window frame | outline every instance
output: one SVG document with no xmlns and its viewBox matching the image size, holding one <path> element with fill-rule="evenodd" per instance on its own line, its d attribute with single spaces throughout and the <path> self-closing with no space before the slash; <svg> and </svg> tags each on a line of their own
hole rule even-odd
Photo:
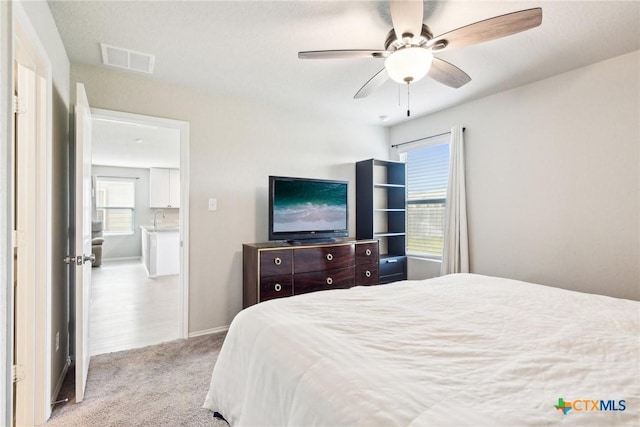
<svg viewBox="0 0 640 427">
<path fill-rule="evenodd" d="M 439 255 L 423 252 L 415 252 L 410 250 L 409 245 L 411 238 L 411 229 L 409 225 L 410 206 L 431 205 L 441 204 L 444 210 L 442 216 L 446 215 L 446 209 L 449 180 L 450 156 L 450 134 L 444 134 L 425 142 L 411 143 L 403 147 L 398 147 L 399 159 L 407 164 L 407 172 L 409 167 L 408 154 L 411 151 L 433 148 L 442 145 L 447 145 L 449 154 L 447 157 L 447 176 L 444 197 L 434 198 L 423 198 L 410 200 L 409 196 L 410 190 L 410 183 L 407 176 L 407 188 L 406 209 L 407 213 L 406 246 L 406 252 L 408 257 L 438 261 L 442 261 L 443 256 L 444 242 Z M 443 241 L 444 239 L 444 224 L 445 218 L 443 218 L 442 227 Z"/>
<path fill-rule="evenodd" d="M 124 176 L 96 176 L 95 181 L 95 206 L 97 218 L 103 222 L 103 236 L 128 236 L 135 235 L 136 225 L 135 214 L 136 210 L 135 206 L 136 192 L 136 182 L 137 178 Z M 132 206 L 100 206 L 100 197 L 98 197 L 99 188 L 101 182 L 123 182 L 131 184 L 132 188 Z M 123 231 L 110 231 L 107 227 L 107 222 L 105 219 L 105 214 L 109 211 L 117 212 L 118 211 L 127 210 L 131 212 L 131 226 L 129 230 Z"/>
</svg>

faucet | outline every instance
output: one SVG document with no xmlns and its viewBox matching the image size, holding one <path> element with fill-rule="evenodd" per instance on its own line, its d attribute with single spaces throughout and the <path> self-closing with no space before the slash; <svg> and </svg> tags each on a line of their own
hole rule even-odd
<svg viewBox="0 0 640 427">
<path fill-rule="evenodd" d="M 158 209 L 154 211 L 153 218 L 153 225 L 154 231 L 157 227 L 157 215 L 162 212 L 162 216 L 163 220 L 165 218 L 165 214 L 164 210 L 160 209 Z"/>
</svg>

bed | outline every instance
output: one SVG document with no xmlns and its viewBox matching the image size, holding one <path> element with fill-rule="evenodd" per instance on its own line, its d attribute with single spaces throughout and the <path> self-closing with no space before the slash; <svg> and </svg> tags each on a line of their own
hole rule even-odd
<svg viewBox="0 0 640 427">
<path fill-rule="evenodd" d="M 640 419 L 639 338 L 640 302 L 565 290 L 513 280 L 469 274 L 456 274 L 423 281 L 405 281 L 386 285 L 319 292 L 260 303 L 240 312 L 232 322 L 215 366 L 204 407 L 221 415 L 233 426 L 256 425 L 287 426 L 411 426 L 638 425 Z"/>
</svg>

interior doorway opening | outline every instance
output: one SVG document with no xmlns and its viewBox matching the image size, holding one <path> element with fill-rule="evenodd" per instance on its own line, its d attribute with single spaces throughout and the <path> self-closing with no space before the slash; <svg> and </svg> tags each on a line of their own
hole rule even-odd
<svg viewBox="0 0 640 427">
<path fill-rule="evenodd" d="M 94 235 L 93 252 L 96 256 L 92 277 L 92 300 L 90 350 L 91 355 L 134 348 L 187 337 L 188 333 L 188 192 L 189 185 L 188 140 L 188 123 L 174 120 L 101 109 L 92 109 L 93 130 L 92 135 L 93 153 L 92 157 L 93 199 L 92 214 Z"/>
</svg>

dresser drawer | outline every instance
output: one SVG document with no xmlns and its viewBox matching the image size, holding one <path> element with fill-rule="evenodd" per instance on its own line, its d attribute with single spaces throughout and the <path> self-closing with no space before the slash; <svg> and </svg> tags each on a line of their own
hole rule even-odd
<svg viewBox="0 0 640 427">
<path fill-rule="evenodd" d="M 268 251 L 260 251 L 260 277 L 264 277 L 280 275 L 291 274 L 293 267 L 293 259 L 291 250 L 270 250 Z"/>
<path fill-rule="evenodd" d="M 356 265 L 363 265 L 378 264 L 378 243 L 367 243 L 363 244 L 356 244 L 355 250 L 356 256 Z"/>
<path fill-rule="evenodd" d="M 294 276 L 294 295 L 323 290 L 348 288 L 354 286 L 354 267 L 353 267 L 316 272 L 296 274 Z"/>
<path fill-rule="evenodd" d="M 294 269 L 295 273 L 301 273 L 350 267 L 354 265 L 354 244 L 347 245 L 316 247 L 297 249 L 294 252 Z"/>
<path fill-rule="evenodd" d="M 276 298 L 285 297 L 293 295 L 293 280 L 291 275 L 286 275 L 282 276 L 274 276 L 263 278 L 260 282 L 260 294 L 259 298 L 260 302 Z"/>
<path fill-rule="evenodd" d="M 378 284 L 378 264 L 373 264 L 371 265 L 357 265 L 355 273 L 355 286 L 369 286 Z"/>
<path fill-rule="evenodd" d="M 380 279 L 380 283 L 389 283 L 395 281 L 402 280 L 406 279 L 406 256 L 398 256 L 396 257 L 386 257 L 380 259 L 380 267 L 379 271 Z"/>
</svg>

